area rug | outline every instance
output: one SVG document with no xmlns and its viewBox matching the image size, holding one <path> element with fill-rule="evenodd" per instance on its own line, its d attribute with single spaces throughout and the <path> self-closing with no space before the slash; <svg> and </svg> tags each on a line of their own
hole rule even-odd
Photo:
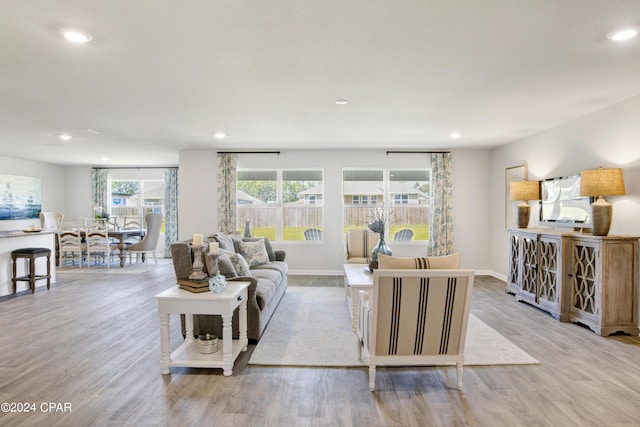
<svg viewBox="0 0 640 427">
<path fill-rule="evenodd" d="M 289 287 L 247 364 L 254 365 L 289 366 L 354 367 L 367 365 L 358 359 L 356 334 L 352 330 L 352 325 L 344 289 L 340 287 Z M 472 314 L 469 320 L 465 350 L 465 365 L 496 365 L 539 364 L 539 362 Z"/>
<path fill-rule="evenodd" d="M 65 277 L 65 275 L 77 276 L 78 275 L 89 275 L 99 273 L 111 275 L 135 275 L 147 272 L 157 266 L 158 268 L 172 262 L 169 259 L 157 258 L 158 264 L 156 265 L 152 259 L 148 260 L 148 266 L 143 262 L 135 262 L 130 264 L 128 258 L 124 267 L 121 268 L 119 264 L 119 260 L 114 260 L 107 270 L 106 265 L 96 265 L 92 264 L 88 269 L 85 262 L 82 268 L 78 268 L 77 262 L 73 268 L 70 264 L 62 267 L 56 267 L 56 275 L 60 277 Z"/>
</svg>

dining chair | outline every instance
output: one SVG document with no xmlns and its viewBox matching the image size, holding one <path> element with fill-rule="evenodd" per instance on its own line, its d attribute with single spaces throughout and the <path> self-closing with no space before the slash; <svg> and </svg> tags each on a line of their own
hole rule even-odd
<svg viewBox="0 0 640 427">
<path fill-rule="evenodd" d="M 146 233 L 142 240 L 127 247 L 126 251 L 129 255 L 129 261 L 131 265 L 131 255 L 134 254 L 138 255 L 145 254 L 145 266 L 148 261 L 148 254 L 151 253 L 156 265 L 157 261 L 155 253 L 160 235 L 163 218 L 163 214 L 153 213 L 149 213 L 145 215 L 146 229 Z"/>
<path fill-rule="evenodd" d="M 107 269 L 109 269 L 111 262 L 111 257 L 118 246 L 110 240 L 106 223 L 106 221 L 94 221 L 88 223 L 85 232 L 85 244 L 87 256 L 87 268 L 90 268 L 92 254 L 96 264 L 101 258 L 106 264 Z"/>
<path fill-rule="evenodd" d="M 63 220 L 64 216 L 61 212 L 40 212 L 39 216 L 41 225 L 41 228 L 47 231 L 51 231 L 58 230 Z"/>
<path fill-rule="evenodd" d="M 145 229 L 144 218 L 135 216 L 130 216 L 128 217 L 124 216 L 121 229 L 126 230 L 136 230 Z M 137 236 L 132 236 L 125 239 L 125 246 L 129 246 L 137 243 L 143 240 Z"/>
<path fill-rule="evenodd" d="M 82 244 L 82 231 L 80 225 L 80 220 L 76 218 L 66 218 L 60 222 L 60 227 L 56 234 L 58 257 L 58 264 L 61 268 L 63 265 L 63 261 L 67 260 L 71 257 L 71 265 L 75 266 L 76 253 L 78 257 L 78 267 L 82 268 L 84 248 Z"/>
</svg>

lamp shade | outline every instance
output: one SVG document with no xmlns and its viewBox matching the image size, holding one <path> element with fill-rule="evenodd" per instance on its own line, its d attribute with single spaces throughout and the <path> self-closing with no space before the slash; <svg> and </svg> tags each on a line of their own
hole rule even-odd
<svg viewBox="0 0 640 427">
<path fill-rule="evenodd" d="M 611 196 L 626 195 L 623 177 L 621 168 L 599 168 L 597 169 L 585 170 L 581 172 L 580 191 L 581 196 L 597 197 L 604 196 Z"/>
<path fill-rule="evenodd" d="M 510 190 L 510 200 L 519 200 L 523 201 L 534 200 L 539 200 L 540 196 L 539 181 L 527 181 L 523 180 L 521 181 L 515 181 L 511 183 Z"/>
</svg>

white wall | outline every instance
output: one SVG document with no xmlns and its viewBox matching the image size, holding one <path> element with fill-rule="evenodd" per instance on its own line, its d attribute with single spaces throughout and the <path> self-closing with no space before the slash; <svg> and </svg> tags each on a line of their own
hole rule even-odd
<svg viewBox="0 0 640 427">
<path fill-rule="evenodd" d="M 93 217 L 93 208 L 91 174 L 91 166 L 76 166 L 72 167 L 67 167 L 66 182 L 67 193 L 65 199 L 64 216 L 70 218 L 80 218 Z"/>
<path fill-rule="evenodd" d="M 429 164 L 427 154 L 392 154 L 387 156 L 383 150 L 357 150 L 351 151 L 321 150 L 282 150 L 281 155 L 267 154 L 238 154 L 238 167 L 243 168 L 323 168 L 325 193 L 324 206 L 324 240 L 320 242 L 276 242 L 273 247 L 286 250 L 290 269 L 294 272 L 340 273 L 344 257 L 342 222 L 342 169 L 350 167 L 407 168 L 424 167 Z M 466 268 L 487 269 L 490 262 L 490 255 L 486 249 L 489 236 L 490 204 L 490 154 L 488 150 L 458 150 L 453 153 L 454 183 L 454 248 L 461 252 L 461 265 Z M 180 152 L 179 181 L 179 239 L 188 239 L 195 233 L 207 234 L 217 231 L 218 218 L 217 205 L 216 151 L 184 150 Z M 426 254 L 426 245 L 415 242 L 405 244 L 390 242 L 394 255 L 409 256 Z"/>
<path fill-rule="evenodd" d="M 42 178 L 42 211 L 60 211 L 64 212 L 65 206 L 65 167 L 52 165 L 44 163 L 5 157 L 0 157 L 0 174 L 7 174 Z M 0 221 L 0 230 L 10 230 L 26 228 L 31 225 L 39 226 L 39 219 L 34 220 L 6 220 Z"/>
<path fill-rule="evenodd" d="M 505 168 L 526 162 L 528 166 L 529 179 L 543 179 L 580 173 L 581 170 L 600 167 L 622 167 L 627 196 L 606 197 L 613 206 L 613 217 L 610 234 L 640 236 L 640 95 L 626 101 L 505 146 L 493 150 L 491 154 L 491 205 L 492 209 L 491 222 L 491 269 L 506 278 L 508 263 L 508 234 L 504 227 L 505 187 L 504 177 Z M 538 205 L 532 202 L 532 209 L 530 227 L 538 227 Z"/>
</svg>

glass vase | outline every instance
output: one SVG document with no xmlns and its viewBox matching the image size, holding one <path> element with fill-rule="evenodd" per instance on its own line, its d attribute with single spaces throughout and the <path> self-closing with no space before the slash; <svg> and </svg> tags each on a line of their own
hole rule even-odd
<svg viewBox="0 0 640 427">
<path fill-rule="evenodd" d="M 392 251 L 386 244 L 384 238 L 384 233 L 379 233 L 379 240 L 376 246 L 373 248 L 371 256 L 371 261 L 369 265 L 370 269 L 372 270 L 377 268 L 378 260 L 378 254 L 392 255 Z"/>
</svg>

